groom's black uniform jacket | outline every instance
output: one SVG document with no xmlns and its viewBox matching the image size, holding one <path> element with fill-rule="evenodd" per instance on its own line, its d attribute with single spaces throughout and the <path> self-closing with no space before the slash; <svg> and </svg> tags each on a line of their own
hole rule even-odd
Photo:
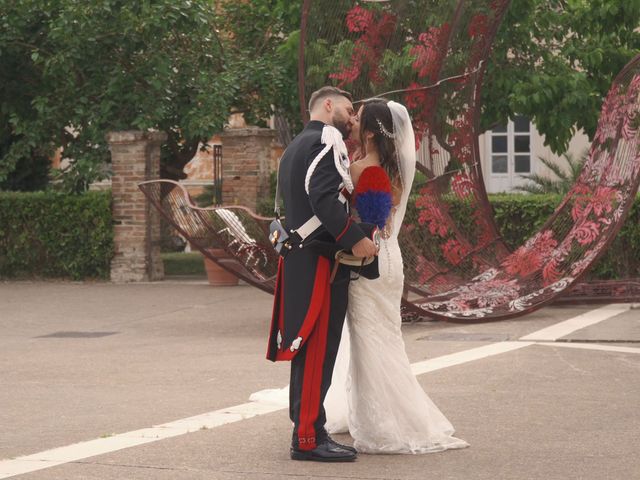
<svg viewBox="0 0 640 480">
<path fill-rule="evenodd" d="M 335 165 L 332 148 L 320 160 L 318 156 L 327 146 L 321 142 L 324 124 L 318 121 L 311 121 L 286 149 L 280 163 L 278 176 L 279 188 L 285 205 L 286 227 L 289 231 L 299 228 L 315 214 L 322 223 L 321 231 L 314 238 L 329 242 L 337 242 L 340 247 L 349 250 L 366 235 L 348 213 L 348 207 L 339 200 L 343 180 Z M 329 280 L 324 276 L 326 268 L 332 269 L 332 263 L 309 248 L 298 248 L 294 246 L 280 265 L 275 297 L 273 318 L 267 358 L 271 360 L 291 360 L 297 353 L 302 345 L 291 345 L 295 340 L 302 336 L 301 344 L 305 343 L 317 319 L 319 307 L 321 283 Z M 347 285 L 349 273 L 346 267 L 340 266 L 334 283 Z M 309 195 L 304 189 L 308 176 Z"/>
</svg>

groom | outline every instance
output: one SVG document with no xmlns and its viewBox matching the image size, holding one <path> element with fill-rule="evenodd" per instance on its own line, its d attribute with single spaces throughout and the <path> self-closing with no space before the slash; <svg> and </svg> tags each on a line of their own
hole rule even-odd
<svg viewBox="0 0 640 480">
<path fill-rule="evenodd" d="M 292 459 L 331 462 L 356 460 L 355 449 L 337 443 L 330 438 L 324 426 L 326 420 L 323 402 L 330 385 L 346 311 L 350 273 L 346 267 L 338 265 L 334 273 L 334 261 L 313 251 L 305 242 L 306 238 L 333 243 L 359 257 L 369 257 L 377 254 L 377 247 L 349 215 L 347 201 L 340 191 L 351 182 L 348 169 L 349 162 L 342 140 L 350 135 L 354 113 L 350 94 L 334 87 L 323 87 L 312 94 L 309 102 L 310 122 L 286 149 L 281 160 L 278 174 L 279 190 L 282 194 L 285 208 L 287 230 L 290 234 L 289 248 L 284 248 L 279 264 L 267 358 L 273 361 L 291 360 L 290 401 L 290 417 L 294 425 L 290 454 Z"/>
</svg>

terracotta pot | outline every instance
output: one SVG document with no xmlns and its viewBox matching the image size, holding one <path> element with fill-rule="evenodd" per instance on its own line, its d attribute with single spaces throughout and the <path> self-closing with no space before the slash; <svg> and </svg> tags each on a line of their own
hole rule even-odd
<svg viewBox="0 0 640 480">
<path fill-rule="evenodd" d="M 209 284 L 215 286 L 233 286 L 238 285 L 239 281 L 238 277 L 218 265 L 212 260 L 205 256 L 204 255 L 205 267 Z M 222 249 L 211 249 L 212 255 L 218 258 L 230 258 L 228 254 Z"/>
</svg>

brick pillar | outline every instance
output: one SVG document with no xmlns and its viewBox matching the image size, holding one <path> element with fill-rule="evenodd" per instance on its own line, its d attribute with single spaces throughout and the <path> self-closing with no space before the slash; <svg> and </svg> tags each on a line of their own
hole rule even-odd
<svg viewBox="0 0 640 480">
<path fill-rule="evenodd" d="M 229 129 L 222 134 L 223 154 L 223 204 L 230 205 L 244 205 L 255 211 L 260 203 L 269 197 L 269 187 L 270 175 L 273 169 L 272 152 L 277 136 L 277 131 L 265 128 L 250 127 Z"/>
<path fill-rule="evenodd" d="M 160 145 L 166 138 L 166 134 L 161 132 L 122 131 L 112 132 L 107 135 L 112 157 L 112 187 L 115 253 L 111 263 L 111 280 L 116 283 L 161 280 L 165 275 L 160 254 L 160 216 L 139 189 L 137 183 L 147 180 L 159 179 L 160 169 Z"/>
</svg>

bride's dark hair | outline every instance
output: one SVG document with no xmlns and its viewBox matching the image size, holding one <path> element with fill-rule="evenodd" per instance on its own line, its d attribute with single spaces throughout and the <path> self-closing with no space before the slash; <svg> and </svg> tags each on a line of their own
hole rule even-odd
<svg viewBox="0 0 640 480">
<path fill-rule="evenodd" d="M 398 165 L 395 147 L 392 114 L 387 104 L 388 100 L 380 98 L 374 98 L 364 102 L 362 112 L 360 116 L 360 141 L 363 149 L 366 149 L 366 145 L 365 132 L 372 132 L 374 135 L 372 140 L 379 154 L 381 166 L 387 173 L 392 183 L 396 185 L 400 184 Z"/>
</svg>

